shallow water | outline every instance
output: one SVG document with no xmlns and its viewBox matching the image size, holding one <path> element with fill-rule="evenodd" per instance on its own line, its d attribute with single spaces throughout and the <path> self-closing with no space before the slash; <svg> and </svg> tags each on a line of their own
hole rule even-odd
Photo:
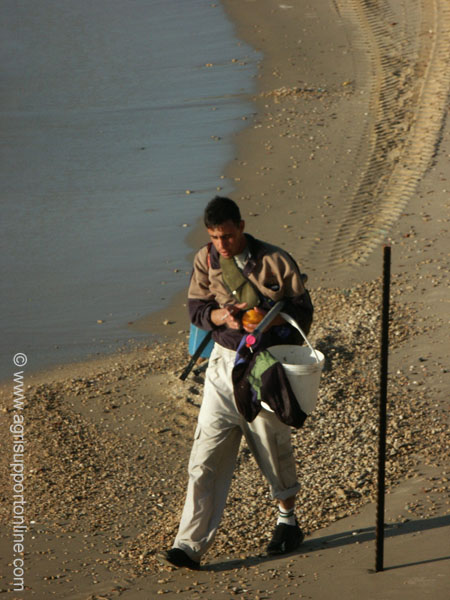
<svg viewBox="0 0 450 600">
<path fill-rule="evenodd" d="M 0 377 L 11 373 L 11 357 L 17 352 L 26 352 L 31 370 L 109 350 L 138 334 L 127 329 L 127 323 L 163 306 L 186 282 L 190 265 L 185 237 L 198 218 L 206 202 L 222 187 L 221 193 L 229 193 L 232 185 L 219 177 L 225 165 L 232 157 L 232 135 L 246 123 L 241 118 L 252 110 L 246 94 L 251 93 L 258 54 L 237 40 L 221 6 L 200 0 L 136 0 L 125 3 L 118 0 L 44 0 L 7 1 L 2 3 L 1 40 L 4 73 L 1 90 L 1 179 L 2 219 L 1 230 L 2 292 L 0 301 L 2 360 Z"/>
</svg>

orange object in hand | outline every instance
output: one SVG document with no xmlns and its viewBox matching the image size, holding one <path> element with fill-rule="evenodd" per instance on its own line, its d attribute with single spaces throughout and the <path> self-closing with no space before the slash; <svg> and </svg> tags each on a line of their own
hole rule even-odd
<svg viewBox="0 0 450 600">
<path fill-rule="evenodd" d="M 264 314 L 256 310 L 252 309 L 248 310 L 244 314 L 242 318 L 242 322 L 243 326 L 257 324 L 261 322 L 264 316 Z"/>
</svg>

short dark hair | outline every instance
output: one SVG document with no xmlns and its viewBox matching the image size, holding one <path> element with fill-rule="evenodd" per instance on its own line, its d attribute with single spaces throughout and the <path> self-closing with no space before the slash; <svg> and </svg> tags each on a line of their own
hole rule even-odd
<svg viewBox="0 0 450 600">
<path fill-rule="evenodd" d="M 207 205 L 204 212 L 204 223 L 207 229 L 213 228 L 222 224 L 225 222 L 230 220 L 238 226 L 242 220 L 240 210 L 236 203 L 230 199 L 225 197 L 215 196 Z"/>
</svg>

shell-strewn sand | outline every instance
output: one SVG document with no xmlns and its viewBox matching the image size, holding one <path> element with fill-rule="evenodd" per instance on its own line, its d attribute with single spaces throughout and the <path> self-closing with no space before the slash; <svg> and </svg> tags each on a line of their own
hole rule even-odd
<svg viewBox="0 0 450 600">
<path fill-rule="evenodd" d="M 264 53 L 256 87 L 254 118 L 236 140 L 236 157 L 228 167 L 249 232 L 287 248 L 309 275 L 309 286 L 317 310 L 310 340 L 327 356 L 317 409 L 293 438 L 301 485 L 297 513 L 302 527 L 310 537 L 301 553 L 273 561 L 264 557 L 264 549 L 277 517 L 274 504 L 251 456 L 243 444 L 220 532 L 201 573 L 173 572 L 158 565 L 154 553 L 171 546 L 184 498 L 187 462 L 202 390 L 202 376 L 191 375 L 184 384 L 177 377 L 188 358 L 186 346 L 186 312 L 179 297 L 168 310 L 149 319 L 147 327 L 168 333 L 168 340 L 157 346 L 28 377 L 25 370 L 24 420 L 26 488 L 25 593 L 13 592 L 10 467 L 12 452 L 11 423 L 14 415 L 11 386 L 2 387 L 1 435 L 11 450 L 1 454 L 1 554 L 4 564 L 0 588 L 8 598 L 123 599 L 165 597 L 243 599 L 305 597 L 323 600 L 344 592 L 349 599 L 363 597 L 368 585 L 374 598 L 445 598 L 445 559 L 449 554 L 442 528 L 448 523 L 448 418 L 444 401 L 448 395 L 446 284 L 449 249 L 449 180 L 450 135 L 446 119 L 450 66 L 450 8 L 445 1 L 367 3 L 355 0 L 292 4 L 227 0 L 224 4 L 237 25 L 238 34 Z M 367 575 L 367 556 L 373 553 L 373 524 L 366 516 L 376 496 L 378 371 L 379 367 L 382 241 L 392 245 L 392 296 L 387 462 L 389 560 L 400 561 L 389 574 Z"/>
</svg>

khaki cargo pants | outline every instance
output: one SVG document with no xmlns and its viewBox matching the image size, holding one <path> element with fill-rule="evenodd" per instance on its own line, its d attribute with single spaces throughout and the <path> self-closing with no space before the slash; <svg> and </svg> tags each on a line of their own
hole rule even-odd
<svg viewBox="0 0 450 600">
<path fill-rule="evenodd" d="M 181 548 L 194 560 L 198 561 L 212 543 L 221 519 L 235 466 L 242 435 L 246 438 L 247 443 L 260 468 L 270 485 L 273 499 L 284 499 L 295 495 L 300 487 L 297 481 L 295 465 L 292 451 L 290 427 L 282 423 L 274 413 L 262 409 L 253 422 L 248 424 L 237 409 L 234 400 L 231 376 L 236 353 L 215 344 L 206 373 L 204 393 L 189 463 L 189 480 L 186 499 L 174 547 Z"/>
</svg>

